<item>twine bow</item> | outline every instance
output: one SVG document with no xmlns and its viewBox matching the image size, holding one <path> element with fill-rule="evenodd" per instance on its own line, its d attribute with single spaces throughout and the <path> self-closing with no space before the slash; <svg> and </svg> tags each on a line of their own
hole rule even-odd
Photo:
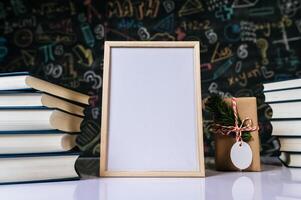
<svg viewBox="0 0 301 200">
<path fill-rule="evenodd" d="M 245 118 L 241 123 L 239 127 L 238 122 L 238 117 L 237 104 L 237 100 L 236 98 L 232 98 L 231 101 L 234 114 L 235 122 L 234 126 L 225 126 L 218 124 L 215 125 L 216 129 L 216 132 L 223 135 L 228 135 L 232 132 L 235 132 L 236 136 L 236 142 L 240 142 L 241 145 L 242 143 L 242 132 L 246 131 L 250 132 L 258 130 L 258 128 L 257 126 L 253 126 L 253 123 L 251 119 L 249 118 Z"/>
</svg>

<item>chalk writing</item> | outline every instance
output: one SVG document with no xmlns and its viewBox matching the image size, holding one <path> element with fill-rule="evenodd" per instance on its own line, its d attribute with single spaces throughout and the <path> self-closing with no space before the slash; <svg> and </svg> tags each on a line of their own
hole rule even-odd
<svg viewBox="0 0 301 200">
<path fill-rule="evenodd" d="M 44 59 L 44 63 L 48 63 L 50 61 L 54 61 L 55 59 L 53 53 L 53 46 L 55 45 L 51 44 L 46 45 L 42 46 L 39 49 L 42 51 Z"/>
<path fill-rule="evenodd" d="M 212 82 L 209 87 L 208 90 L 210 93 L 214 94 L 218 94 L 222 96 L 224 98 L 229 98 L 233 96 L 228 92 L 225 92 L 218 90 L 218 84 L 214 82 Z"/>
<path fill-rule="evenodd" d="M 195 31 L 206 30 L 210 28 L 210 24 L 211 22 L 209 20 L 199 21 L 196 20 L 188 21 L 185 20 L 181 22 L 181 27 L 186 31 Z"/>
<path fill-rule="evenodd" d="M 227 1 L 217 0 L 207 0 L 206 2 L 208 10 L 211 11 L 215 10 L 215 9 L 220 7 L 223 6 L 224 3 L 227 3 Z"/>
<path fill-rule="evenodd" d="M 14 42 L 16 45 L 16 46 L 24 48 L 30 46 L 32 44 L 33 40 L 33 35 L 31 31 L 32 30 L 26 29 L 21 29 L 17 31 L 14 36 Z"/>
<path fill-rule="evenodd" d="M 150 34 L 149 33 L 145 27 L 140 27 L 137 32 L 139 37 L 140 37 L 141 40 L 148 40 L 150 38 Z"/>
<path fill-rule="evenodd" d="M 72 33 L 72 34 L 63 33 L 53 32 L 50 32 L 46 33 L 36 34 L 35 37 L 36 42 L 43 43 L 41 44 L 53 43 L 62 43 L 68 45 L 74 44 L 75 43 L 77 39 L 76 35 Z"/>
<path fill-rule="evenodd" d="M 183 5 L 178 12 L 178 15 L 181 16 L 189 15 L 198 13 L 202 11 L 203 11 L 203 7 L 202 3 L 198 0 L 186 0 L 186 1 Z"/>
<path fill-rule="evenodd" d="M 231 6 L 226 5 L 222 5 L 222 7 L 221 5 L 215 13 L 215 17 L 221 19 L 223 21 L 225 21 L 230 20 L 233 14 L 233 7 Z"/>
<path fill-rule="evenodd" d="M 238 61 L 235 66 L 235 71 L 236 73 L 240 73 L 242 69 L 242 61 Z"/>
<path fill-rule="evenodd" d="M 262 106 L 264 101 L 261 93 L 262 87 L 257 85 L 265 82 L 289 79 L 301 77 L 301 68 L 300 47 L 301 37 L 300 0 L 278 0 L 274 1 L 254 0 L 117 0 L 100 1 L 86 0 L 80 1 L 70 0 L 37 1 L 33 0 L 9 0 L 0 2 L 0 72 L 21 71 L 30 70 L 33 74 L 46 80 L 96 97 L 100 96 L 101 90 L 104 42 L 106 40 L 133 41 L 137 40 L 150 41 L 199 41 L 201 64 L 203 98 L 207 97 L 212 93 L 220 94 L 226 97 L 235 96 L 250 96 L 259 95 L 258 102 L 259 120 L 266 120 L 266 106 Z M 89 156 L 99 153 L 99 143 L 100 113 L 101 99 L 96 98 L 85 111 L 85 118 L 82 127 L 81 139 L 77 141 L 81 150 L 86 151 Z M 205 144 L 205 150 L 211 152 L 213 147 L 212 137 L 207 137 Z M 262 136 L 263 143 L 266 143 L 265 137 Z M 263 122 L 262 127 L 267 127 Z"/>
<path fill-rule="evenodd" d="M 245 21 L 241 21 L 240 24 L 240 28 L 241 34 L 240 32 L 241 41 L 250 41 L 256 43 L 256 39 L 257 37 L 256 32 L 256 28 L 254 23 Z"/>
<path fill-rule="evenodd" d="M 156 24 L 155 24 L 153 28 L 158 31 L 161 32 L 171 32 L 174 28 L 174 14 L 172 14 L 170 15 L 165 18 L 164 18 Z"/>
<path fill-rule="evenodd" d="M 284 37 L 280 40 L 277 40 L 273 41 L 273 44 L 280 44 L 278 43 L 284 44 L 287 51 L 291 50 L 290 49 L 290 45 L 289 42 L 293 42 L 299 40 L 301 40 L 301 36 L 299 36 L 288 38 L 286 30 L 284 26 L 283 26 L 281 30 L 282 32 L 282 37 Z"/>
<path fill-rule="evenodd" d="M 228 79 L 228 83 L 230 87 L 231 86 L 234 84 L 238 84 L 242 87 L 244 87 L 248 85 L 249 79 L 261 77 L 265 79 L 268 79 L 274 76 L 274 71 L 268 70 L 265 66 L 261 66 L 257 64 L 256 63 L 255 67 L 247 71 L 244 71 L 234 76 L 230 76 Z"/>
<path fill-rule="evenodd" d="M 220 43 L 217 43 L 214 50 L 213 54 L 211 58 L 211 63 L 219 62 L 219 61 L 229 58 L 231 55 L 232 57 L 232 51 L 229 47 L 219 48 L 220 47 Z"/>
<path fill-rule="evenodd" d="M 25 6 L 23 1 L 21 0 L 11 0 L 10 2 L 13 9 L 14 14 L 18 16 L 19 15 L 23 14 L 27 12 L 27 8 Z"/>
<path fill-rule="evenodd" d="M 120 29 L 124 29 L 139 28 L 143 25 L 141 21 L 139 21 L 132 19 L 121 19 L 119 23 L 117 24 L 117 28 Z"/>
<path fill-rule="evenodd" d="M 87 81 L 87 82 L 92 84 L 92 88 L 95 89 L 97 89 L 101 87 L 102 83 L 102 78 L 98 75 L 96 75 L 94 71 L 87 71 L 84 75 L 84 80 Z"/>
<path fill-rule="evenodd" d="M 224 28 L 224 35 L 226 40 L 230 42 L 235 42 L 240 40 L 240 31 L 241 33 L 240 25 L 238 24 L 227 24 Z"/>
<path fill-rule="evenodd" d="M 138 3 L 134 3 L 130 0 L 120 1 L 118 0 L 108 1 L 108 8 L 107 15 L 109 18 L 116 17 L 120 18 L 127 17 L 134 17 L 139 20 L 141 20 L 147 17 L 153 18 L 157 16 L 159 11 L 160 1 L 158 0 L 147 0 L 149 1 L 144 0 Z"/>
<path fill-rule="evenodd" d="M 166 12 L 168 13 L 172 12 L 175 8 L 175 2 L 171 0 L 166 0 L 164 1 L 163 2 L 163 6 Z"/>
<path fill-rule="evenodd" d="M 67 12 L 70 13 L 71 9 L 69 6 L 64 6 L 66 5 L 56 2 L 51 2 L 47 3 L 44 3 L 39 5 L 39 7 L 36 7 L 32 8 L 32 12 L 37 15 L 48 17 L 48 18 L 54 15 L 54 14 L 65 13 Z"/>
<path fill-rule="evenodd" d="M 45 65 L 44 64 L 43 69 L 46 75 L 49 75 L 47 76 L 51 75 L 51 77 L 56 78 L 60 78 L 63 72 L 63 69 L 61 65 L 52 63 L 49 63 Z"/>
<path fill-rule="evenodd" d="M 13 19 L 9 21 L 7 19 L 4 23 L 4 34 L 8 34 L 12 32 L 16 29 L 18 29 L 27 27 L 35 27 L 37 25 L 37 21 L 35 16 L 30 16 L 30 17 L 18 19 Z"/>
<path fill-rule="evenodd" d="M 267 40 L 263 38 L 259 38 L 261 39 L 257 39 L 257 45 L 260 51 L 262 58 L 262 63 L 263 65 L 267 65 L 269 62 L 268 57 L 267 59 L 267 54 L 268 44 Z"/>
<path fill-rule="evenodd" d="M 62 45 L 56 45 L 54 49 L 54 53 L 56 56 L 60 56 L 64 54 L 64 46 Z"/>
<path fill-rule="evenodd" d="M 77 55 L 78 61 L 78 63 L 83 65 L 87 67 L 91 66 L 94 60 L 93 55 L 91 49 L 86 49 L 85 47 L 81 45 L 78 45 L 73 48 L 73 52 Z"/>
<path fill-rule="evenodd" d="M 233 64 L 236 59 L 235 57 L 232 57 L 226 61 L 221 65 L 220 65 L 218 69 L 214 72 L 213 79 L 214 80 L 218 78 L 224 74 Z"/>
<path fill-rule="evenodd" d="M 92 0 L 85 0 L 84 3 L 84 4 L 87 8 L 88 13 L 87 14 L 88 21 L 91 23 L 93 15 L 94 16 L 95 16 L 99 19 L 101 19 L 101 15 L 97 10 L 92 4 Z"/>
<path fill-rule="evenodd" d="M 275 9 L 272 7 L 265 7 L 261 8 L 253 8 L 248 10 L 248 14 L 249 16 L 253 16 L 254 18 L 254 16 L 259 17 L 265 16 L 272 15 L 275 13 Z"/>
<path fill-rule="evenodd" d="M 74 58 L 72 54 L 70 53 L 66 53 L 65 55 L 64 53 L 63 59 L 64 57 L 63 61 L 64 59 L 63 65 L 65 69 L 65 72 L 69 75 L 67 76 L 71 76 L 73 79 L 77 77 L 78 73 L 77 72 L 74 68 Z M 72 87 L 75 88 L 79 86 L 79 83 L 76 79 L 72 81 L 71 84 Z"/>
<path fill-rule="evenodd" d="M 35 65 L 35 61 L 36 55 L 37 54 L 35 50 L 21 50 L 21 52 L 23 59 L 24 63 L 28 66 L 33 66 Z"/>
<path fill-rule="evenodd" d="M 214 29 L 211 29 L 205 32 L 205 36 L 206 36 L 210 44 L 213 44 L 217 42 L 218 38 L 217 34 L 212 30 Z"/>
<path fill-rule="evenodd" d="M 237 56 L 241 59 L 246 59 L 248 56 L 248 49 L 247 51 L 248 45 L 246 44 L 241 44 L 237 49 Z"/>
<path fill-rule="evenodd" d="M 248 1 L 244 0 L 234 0 L 233 4 L 233 8 L 246 8 L 255 6 L 258 2 L 260 0 L 246 0 Z"/>
<path fill-rule="evenodd" d="M 72 25 L 71 19 L 62 19 L 62 20 L 54 22 L 52 22 L 48 23 L 49 29 L 53 31 L 57 31 L 65 33 L 73 33 L 74 31 Z"/>
<path fill-rule="evenodd" d="M 95 39 L 90 26 L 86 21 L 86 19 L 82 13 L 81 15 L 79 15 L 78 19 L 81 24 L 81 31 L 83 35 L 85 43 L 90 47 L 93 47 L 95 44 Z"/>
<path fill-rule="evenodd" d="M 297 0 L 278 0 L 278 5 L 283 15 L 287 15 L 287 16 L 291 17 L 295 15 L 298 9 L 299 10 L 301 7 L 301 2 Z"/>
<path fill-rule="evenodd" d="M 97 24 L 99 25 L 96 25 L 94 29 L 95 37 L 97 40 L 102 40 L 104 38 L 105 34 L 104 26 L 101 24 Z"/>
<path fill-rule="evenodd" d="M 295 51 L 291 50 L 290 49 L 289 53 L 283 53 L 280 48 L 278 48 L 276 49 L 277 55 L 275 59 L 276 67 L 277 69 L 284 68 L 288 71 L 296 71 L 300 65 L 301 63 L 300 58 L 296 55 Z"/>
</svg>

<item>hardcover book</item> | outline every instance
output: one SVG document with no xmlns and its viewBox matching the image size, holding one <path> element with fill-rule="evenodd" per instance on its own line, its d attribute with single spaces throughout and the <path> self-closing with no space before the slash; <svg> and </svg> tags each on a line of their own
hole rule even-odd
<svg viewBox="0 0 301 200">
<path fill-rule="evenodd" d="M 18 132 L 14 131 L 4 132 L 0 132 L 0 154 L 23 154 L 42 153 L 46 153 L 61 152 L 70 151 L 76 147 L 75 142 L 77 134 L 75 133 L 70 134 L 63 132 L 55 130 L 47 130 L 43 131 L 39 130 L 40 131 L 20 131 Z"/>
<path fill-rule="evenodd" d="M 40 181 L 63 180 L 78 179 L 79 177 L 75 169 L 75 163 L 79 156 L 80 155 L 73 153 L 74 154 L 67 153 L 62 154 L 40 154 L 20 155 L 0 156 L 0 184 L 9 183 L 31 182 Z"/>
<path fill-rule="evenodd" d="M 43 109 L 43 107 L 54 108 L 56 108 L 70 113 L 75 115 L 84 116 L 84 107 L 82 106 L 54 96 L 39 92 L 23 92 L 11 91 L 9 92 L 0 92 L 0 109 L 16 109 L 39 108 Z"/>
<path fill-rule="evenodd" d="M 0 131 L 12 131 L 35 130 L 48 130 L 57 129 L 62 131 L 71 132 L 80 132 L 80 125 L 83 119 L 80 117 L 63 112 L 55 109 L 50 109 L 45 108 L 41 109 L 0 109 Z"/>
<path fill-rule="evenodd" d="M 288 102 L 270 103 L 269 105 L 272 109 L 273 114 L 272 115 L 273 119 L 289 119 L 294 118 L 292 119 L 301 118 L 301 111 L 300 113 L 301 107 L 301 101 L 296 101 L 298 102 Z"/>
<path fill-rule="evenodd" d="M 301 100 L 301 88 L 298 88 L 296 89 L 283 90 L 275 91 L 266 92 L 264 93 L 265 97 L 265 102 L 268 103 L 279 102 L 288 101 L 292 101 Z"/>
<path fill-rule="evenodd" d="M 301 87 L 301 79 L 290 79 L 292 80 L 288 80 L 275 82 L 263 84 L 264 90 L 264 92 L 275 91 L 281 90 L 285 90 L 290 89 L 297 88 Z"/>
<path fill-rule="evenodd" d="M 28 72 L 18 72 L 14 73 L 4 73 L 0 74 L 0 91 L 22 90 L 31 90 L 33 89 L 51 94 L 62 98 L 71 100 L 80 103 L 85 104 L 87 105 L 89 100 L 89 96 L 69 89 L 63 87 L 34 77 L 30 76 Z"/>
</svg>

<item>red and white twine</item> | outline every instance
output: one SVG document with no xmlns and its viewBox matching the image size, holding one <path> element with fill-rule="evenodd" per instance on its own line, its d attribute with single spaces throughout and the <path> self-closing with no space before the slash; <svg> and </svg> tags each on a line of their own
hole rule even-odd
<svg viewBox="0 0 301 200">
<path fill-rule="evenodd" d="M 231 100 L 231 102 L 234 114 L 235 122 L 234 121 L 234 126 L 222 126 L 224 125 L 215 124 L 215 131 L 220 134 L 224 135 L 228 135 L 232 132 L 235 132 L 236 136 L 236 142 L 238 142 L 242 143 L 242 132 L 246 131 L 250 132 L 258 130 L 258 128 L 257 126 L 253 126 L 253 123 L 251 119 L 249 118 L 248 117 L 243 120 L 242 121 L 240 127 L 238 124 L 238 118 L 237 103 L 237 99 L 233 97 Z"/>
</svg>

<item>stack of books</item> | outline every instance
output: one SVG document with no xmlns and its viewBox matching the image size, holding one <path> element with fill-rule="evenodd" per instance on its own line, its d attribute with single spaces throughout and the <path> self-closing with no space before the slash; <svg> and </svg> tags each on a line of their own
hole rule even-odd
<svg viewBox="0 0 301 200">
<path fill-rule="evenodd" d="M 293 80 L 283 81 L 265 84 L 264 83 L 264 88 L 265 102 L 269 104 L 271 108 L 273 113 L 272 117 L 271 122 L 273 128 L 272 135 L 278 137 L 280 142 L 280 149 L 281 153 L 279 157 L 282 162 L 287 166 L 292 167 L 301 167 L 301 79 L 295 79 Z"/>
<path fill-rule="evenodd" d="M 12 73 L 0 74 L 0 183 L 25 182 L 39 181 L 62 180 L 78 178 L 78 175 L 75 169 L 75 162 L 79 155 L 75 143 L 76 136 L 80 131 L 80 125 L 83 119 L 84 105 L 88 104 L 89 97 L 85 95 L 48 82 L 31 76 L 25 72 Z"/>
</svg>

